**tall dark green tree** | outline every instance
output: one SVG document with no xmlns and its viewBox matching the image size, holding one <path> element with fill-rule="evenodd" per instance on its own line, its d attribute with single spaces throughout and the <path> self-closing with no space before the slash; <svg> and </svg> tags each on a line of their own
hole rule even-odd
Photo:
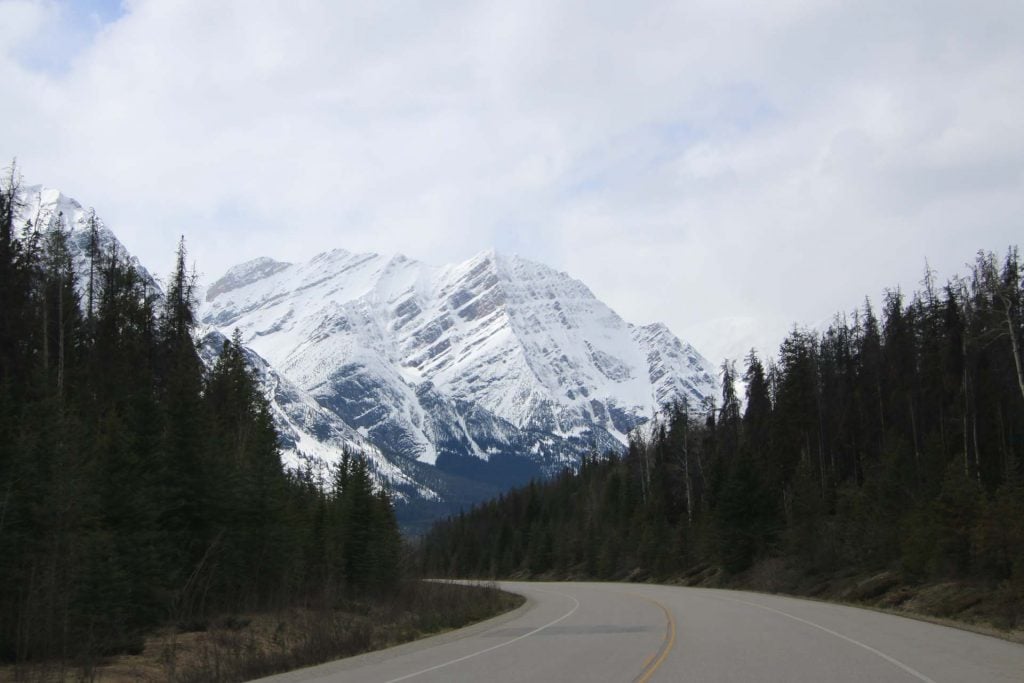
<svg viewBox="0 0 1024 683">
<path fill-rule="evenodd" d="M 604 578 L 658 577 L 673 572 L 706 578 L 718 567 L 728 574 L 742 572 L 762 560 L 785 561 L 791 569 L 808 573 L 891 570 L 911 580 L 965 580 L 983 582 L 1006 598 L 1008 618 L 1024 620 L 1024 456 L 1024 400 L 1020 373 L 1021 305 L 1024 300 L 1017 249 L 1010 249 L 1003 259 L 982 251 L 967 275 L 939 287 L 927 271 L 921 291 L 906 297 L 899 289 L 887 292 L 878 318 L 869 301 L 851 316 L 839 315 L 824 333 L 795 329 L 782 343 L 778 357 L 764 364 L 752 353 L 746 366 L 747 402 L 742 414 L 733 386 L 735 372 L 725 363 L 721 403 L 709 399 L 693 415 L 676 407 L 645 438 L 633 438 L 625 455 L 585 462 L 578 473 L 507 494 L 502 499 L 437 525 L 426 538 L 423 562 L 431 573 L 588 576 Z M 560 560 L 550 565 L 517 552 L 517 534 L 539 529 L 552 538 L 582 537 L 586 542 L 555 551 Z M 491 543 L 490 555 L 511 560 L 482 566 L 465 549 Z"/>
<path fill-rule="evenodd" d="M 288 472 L 282 466 L 271 406 L 263 393 L 258 370 L 236 334 L 207 373 L 194 344 L 194 276 L 188 272 L 183 241 L 162 296 L 113 240 L 101 248 L 97 223 L 91 217 L 83 235 L 67 227 L 62 216 L 37 216 L 34 224 L 22 220 L 16 171 L 0 183 L 0 584 L 0 662 L 43 660 L 88 663 L 103 655 L 140 648 L 142 635 L 155 626 L 201 627 L 215 613 L 317 600 L 341 587 L 348 591 L 391 588 L 401 577 L 398 531 L 387 494 L 374 485 L 367 462 L 346 459 L 344 495 L 334 495 L 318 471 Z M 325 569 L 333 563 L 350 571 L 334 575 Z M 327 541 L 334 538 L 347 542 L 336 552 Z"/>
</svg>

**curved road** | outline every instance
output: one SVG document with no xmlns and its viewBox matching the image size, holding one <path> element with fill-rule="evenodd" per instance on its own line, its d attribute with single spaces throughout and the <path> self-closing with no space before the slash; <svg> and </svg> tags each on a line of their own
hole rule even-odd
<svg viewBox="0 0 1024 683">
<path fill-rule="evenodd" d="M 500 582 L 501 588 L 527 596 L 527 603 L 516 611 L 473 626 L 389 649 L 263 679 L 278 682 L 364 681 L 377 683 L 478 681 L 587 682 L 603 681 L 636 682 L 858 682 L 877 681 L 941 683 L 1024 682 L 1024 646 L 952 628 L 856 608 L 784 597 L 733 591 L 630 584 Z"/>
</svg>

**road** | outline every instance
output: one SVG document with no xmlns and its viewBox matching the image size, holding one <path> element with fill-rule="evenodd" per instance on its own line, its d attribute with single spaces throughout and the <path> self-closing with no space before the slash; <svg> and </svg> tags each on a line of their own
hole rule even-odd
<svg viewBox="0 0 1024 683">
<path fill-rule="evenodd" d="M 582 682 L 610 681 L 646 683 L 665 682 L 869 682 L 982 683 L 1000 681 L 1024 682 L 1024 646 L 939 625 L 856 608 L 778 596 L 732 591 L 631 584 L 501 582 L 501 588 L 527 596 L 527 604 L 513 612 L 470 627 L 385 650 L 267 678 L 276 683 L 355 681 L 372 683 L 481 681 Z"/>
</svg>

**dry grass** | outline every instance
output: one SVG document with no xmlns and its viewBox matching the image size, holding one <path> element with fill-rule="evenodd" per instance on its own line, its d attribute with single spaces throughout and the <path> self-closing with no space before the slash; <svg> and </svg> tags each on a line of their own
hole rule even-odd
<svg viewBox="0 0 1024 683">
<path fill-rule="evenodd" d="M 741 589 L 798 596 L 865 607 L 961 628 L 1018 642 L 1024 643 L 1024 588 L 1007 583 L 986 583 L 966 581 L 929 582 L 923 583 L 909 581 L 898 572 L 888 571 L 869 573 L 842 571 L 827 573 L 806 573 L 781 558 L 762 560 L 746 572 L 729 577 L 719 574 L 696 573 L 682 578 L 682 584 Z"/>
<path fill-rule="evenodd" d="M 319 605 L 290 608 L 271 613 L 229 615 L 212 621 L 206 631 L 183 633 L 168 629 L 149 637 L 141 654 L 114 658 L 99 666 L 69 669 L 46 666 L 0 668 L 0 680 L 35 682 L 63 681 L 222 683 L 247 680 L 379 649 L 470 624 L 507 611 L 521 604 L 522 598 L 485 585 L 471 586 L 432 582 L 408 582 L 390 594 L 374 598 L 328 600 Z"/>
</svg>

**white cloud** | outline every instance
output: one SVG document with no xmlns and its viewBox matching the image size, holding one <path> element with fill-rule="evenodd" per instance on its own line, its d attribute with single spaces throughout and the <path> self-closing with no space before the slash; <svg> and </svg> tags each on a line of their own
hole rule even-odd
<svg viewBox="0 0 1024 683">
<path fill-rule="evenodd" d="M 39 32 L 55 9 L 48 3 L 36 2 L 32 0 L 8 0 L 0 4 L 0 49 L 8 56 L 13 52 L 24 47 L 29 38 Z"/>
<path fill-rule="evenodd" d="M 926 256 L 942 274 L 951 274 L 978 248 L 1001 248 L 1017 239 L 1024 202 L 1024 80 L 1024 9 L 1017 3 L 666 2 L 372 3 L 131 1 L 117 20 L 85 30 L 46 17 L 70 15 L 59 2 L 0 1 L 1 155 L 18 156 L 29 181 L 57 185 L 96 207 L 145 261 L 164 269 L 179 231 L 187 235 L 201 270 L 213 277 L 238 260 L 264 254 L 294 260 L 337 245 L 354 250 L 399 251 L 433 262 L 452 261 L 496 243 L 571 272 L 633 321 L 664 320 L 680 333 L 722 317 L 755 318 L 774 331 L 778 320 L 816 321 L 890 285 L 916 283 Z M 62 42 L 62 33 L 79 36 L 59 69 L 28 55 L 23 46 Z"/>
</svg>

